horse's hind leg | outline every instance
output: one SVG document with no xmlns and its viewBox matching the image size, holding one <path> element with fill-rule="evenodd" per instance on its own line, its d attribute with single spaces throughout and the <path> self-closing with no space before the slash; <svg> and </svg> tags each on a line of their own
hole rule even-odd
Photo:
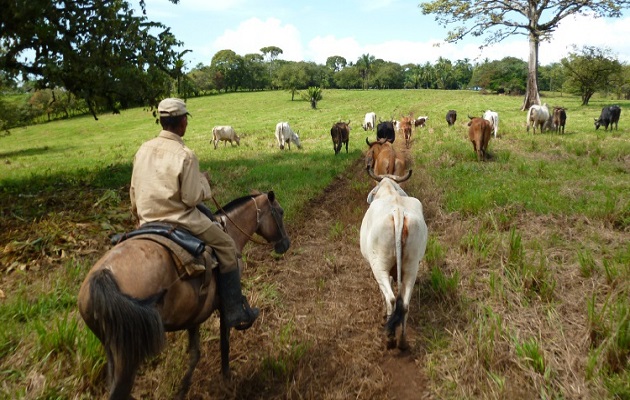
<svg viewBox="0 0 630 400">
<path fill-rule="evenodd" d="M 177 394 L 176 399 L 184 399 L 189 390 L 191 383 L 193 373 L 200 358 L 200 334 L 199 325 L 197 325 L 192 328 L 188 329 L 189 343 L 188 349 L 189 357 L 189 367 L 186 374 L 182 380 L 179 392 Z"/>
</svg>

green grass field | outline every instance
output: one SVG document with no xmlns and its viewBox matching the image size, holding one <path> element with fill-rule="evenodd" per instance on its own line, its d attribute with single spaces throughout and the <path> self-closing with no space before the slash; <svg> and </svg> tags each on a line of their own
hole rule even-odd
<svg viewBox="0 0 630 400">
<path fill-rule="evenodd" d="M 509 377 L 536 389 L 524 398 L 573 398 L 581 389 L 598 398 L 630 398 L 630 103 L 596 96 L 585 108 L 575 96 L 545 93 L 541 101 L 566 108 L 568 117 L 565 135 L 527 133 L 521 97 L 486 95 L 470 91 L 399 90 L 395 91 L 325 91 L 315 111 L 306 101 L 292 101 L 288 92 L 237 93 L 187 100 L 191 116 L 184 140 L 198 155 L 202 170 L 209 170 L 216 199 L 221 205 L 254 189 L 275 191 L 290 223 L 317 196 L 364 154 L 366 137 L 375 138 L 375 133 L 362 131 L 363 114 L 372 110 L 383 120 L 409 114 L 430 116 L 426 128 L 415 130 L 412 147 L 413 167 L 421 182 L 412 185 L 414 192 L 431 198 L 426 217 L 431 234 L 426 256 L 432 290 L 447 299 L 457 292 L 457 304 L 469 318 L 450 335 L 436 334 L 428 328 L 421 332 L 430 391 L 439 398 L 504 398 L 519 394 L 507 389 Z M 27 398 L 33 372 L 45 378 L 46 388 L 37 398 L 91 398 L 90 393 L 102 393 L 101 372 L 104 361 L 98 342 L 76 316 L 76 294 L 85 270 L 99 254 L 108 234 L 130 227 L 128 191 L 133 155 L 141 143 L 160 132 L 149 110 L 135 109 L 116 115 L 88 116 L 11 130 L 10 135 L 0 137 L 0 213 L 3 228 L 0 234 L 0 375 L 0 398 Z M 500 113 L 499 137 L 489 142 L 490 162 L 478 163 L 467 135 L 467 115 L 479 116 L 488 108 Z M 279 150 L 273 132 L 278 121 L 288 121 L 299 134 L 304 149 Z M 334 155 L 330 133 L 332 123 L 351 120 L 349 154 Z M 623 107 L 618 131 L 595 130 L 593 124 L 603 106 L 612 104 Z M 241 136 L 241 146 L 213 148 L 211 133 L 213 125 L 232 125 Z M 568 338 L 582 338 L 576 359 L 553 357 L 554 352 L 571 354 L 576 351 Z M 458 122 L 449 128 L 443 118 L 450 108 L 458 111 Z M 585 329 L 570 334 L 562 330 L 573 324 Z M 574 377 L 579 376 L 580 390 L 572 388 Z M 571 315 L 571 322 L 561 321 L 565 313 Z"/>
</svg>

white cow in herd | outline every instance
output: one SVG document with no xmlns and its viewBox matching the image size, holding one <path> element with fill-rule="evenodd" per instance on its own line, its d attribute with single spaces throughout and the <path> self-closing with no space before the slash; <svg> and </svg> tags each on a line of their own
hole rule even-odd
<svg viewBox="0 0 630 400">
<path fill-rule="evenodd" d="M 276 126 L 275 132 L 275 136 L 279 146 L 282 151 L 287 144 L 289 151 L 290 149 L 290 143 L 292 142 L 297 145 L 298 149 L 302 148 L 299 137 L 298 133 L 293 132 L 288 123 L 289 122 L 279 122 Z"/>
<path fill-rule="evenodd" d="M 236 142 L 237 145 L 240 146 L 240 137 L 236 133 L 232 126 L 216 126 L 212 128 L 213 137 L 213 141 L 214 147 L 216 150 L 218 145 L 219 141 L 224 141 L 224 146 L 229 141 L 233 147 L 233 142 Z"/>
<path fill-rule="evenodd" d="M 376 129 L 376 114 L 373 112 L 368 112 L 370 113 L 366 113 L 364 118 L 364 122 L 362 126 L 365 131 L 369 130 L 373 130 Z"/>
<path fill-rule="evenodd" d="M 402 177 L 391 175 L 376 175 L 368 168 L 369 175 L 380 183 L 369 194 L 367 200 L 370 205 L 363 219 L 360 232 L 360 248 L 363 256 L 369 263 L 384 298 L 386 315 L 387 347 L 392 348 L 396 346 L 395 334 L 397 326 L 402 325 L 398 348 L 405 349 L 407 345 L 405 332 L 409 306 L 420 263 L 425 253 L 428 237 L 428 229 L 424 220 L 422 204 L 418 199 L 408 196 L 397 183 L 407 181 L 411 175 L 411 169 Z M 397 277 L 398 294 L 395 296 L 390 283 L 391 276 Z"/>
<path fill-rule="evenodd" d="M 532 105 L 529 109 L 527 115 L 527 132 L 529 132 L 530 126 L 533 126 L 533 134 L 535 134 L 537 125 L 540 129 L 540 133 L 542 133 L 549 119 L 550 115 L 547 104 L 546 103 L 542 105 Z"/>
<path fill-rule="evenodd" d="M 494 137 L 496 138 L 498 131 L 499 122 L 499 118 L 498 113 L 491 110 L 487 110 L 483 115 L 483 119 L 489 121 L 491 126 L 493 130 Z"/>
</svg>

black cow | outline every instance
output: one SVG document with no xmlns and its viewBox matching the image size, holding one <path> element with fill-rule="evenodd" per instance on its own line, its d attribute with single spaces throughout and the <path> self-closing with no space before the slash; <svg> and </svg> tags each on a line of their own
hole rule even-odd
<svg viewBox="0 0 630 400">
<path fill-rule="evenodd" d="M 595 119 L 594 125 L 596 130 L 602 125 L 606 128 L 604 129 L 607 130 L 609 125 L 610 125 L 612 131 L 612 126 L 614 123 L 616 131 L 618 128 L 618 123 L 620 116 L 621 108 L 617 105 L 608 106 L 603 108 L 600 115 L 599 119 Z"/>
<path fill-rule="evenodd" d="M 455 123 L 457 116 L 457 114 L 455 110 L 449 110 L 446 115 L 446 122 L 447 122 L 449 126 L 453 126 Z"/>
<path fill-rule="evenodd" d="M 377 130 L 377 140 L 382 138 L 385 139 L 391 143 L 394 143 L 395 139 L 395 132 L 393 123 L 390 121 L 384 121 L 378 123 Z"/>
<path fill-rule="evenodd" d="M 343 144 L 345 144 L 346 153 L 348 153 L 348 146 L 350 129 L 349 125 L 350 121 L 346 122 L 338 122 L 333 125 L 331 129 L 331 135 L 333 143 L 335 154 L 336 155 L 340 152 Z"/>
<path fill-rule="evenodd" d="M 552 118 L 552 126 L 556 133 L 560 133 L 564 134 L 564 131 L 567 117 L 565 109 L 560 107 L 554 107 Z"/>
</svg>

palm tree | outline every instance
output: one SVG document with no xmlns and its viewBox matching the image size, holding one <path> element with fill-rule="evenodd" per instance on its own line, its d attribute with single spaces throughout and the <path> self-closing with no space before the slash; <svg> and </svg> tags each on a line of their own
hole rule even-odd
<svg viewBox="0 0 630 400">
<path fill-rule="evenodd" d="M 372 65 L 375 60 L 375 56 L 372 56 L 368 54 L 364 54 L 357 60 L 356 65 L 360 72 L 363 82 L 363 89 L 369 89 L 369 82 L 370 72 L 372 68 Z"/>
</svg>

